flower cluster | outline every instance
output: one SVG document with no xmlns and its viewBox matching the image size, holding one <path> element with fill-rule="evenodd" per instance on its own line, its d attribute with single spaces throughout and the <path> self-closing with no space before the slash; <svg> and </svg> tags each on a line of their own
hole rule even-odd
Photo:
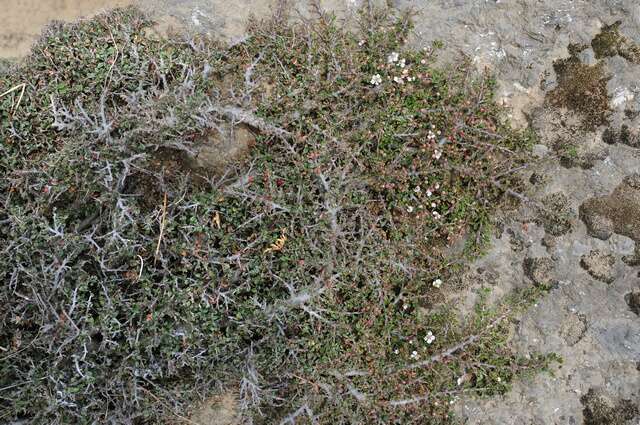
<svg viewBox="0 0 640 425">
<path fill-rule="evenodd" d="M 432 344 L 435 340 L 436 338 L 432 331 L 429 330 L 423 339 L 426 343 L 428 345 Z"/>
<path fill-rule="evenodd" d="M 442 134 L 440 130 L 436 130 L 436 126 L 433 124 L 432 123 L 430 131 L 429 129 L 427 135 L 427 139 L 429 142 L 433 142 L 436 140 L 437 136 L 439 136 Z"/>
<path fill-rule="evenodd" d="M 424 341 L 426 345 L 431 345 L 436 339 L 436 337 L 431 330 L 428 330 L 423 338 L 423 342 Z M 419 353 L 418 353 L 417 349 L 413 350 L 410 357 L 415 360 L 419 359 L 420 357 Z M 413 346 L 415 345 L 415 341 L 412 337 L 412 339 L 409 339 L 408 343 Z M 393 350 L 395 354 L 399 354 L 399 349 L 397 348 Z M 423 347 L 424 350 L 427 347 Z"/>
<path fill-rule="evenodd" d="M 437 211 L 438 205 L 438 199 L 424 199 L 427 198 L 432 198 L 436 192 L 441 188 L 438 182 L 435 185 L 424 190 L 418 185 L 413 188 L 413 198 L 418 202 L 417 209 L 420 210 L 424 210 L 425 206 L 432 209 L 431 214 L 433 218 L 437 220 L 441 219 L 442 215 Z M 415 206 L 411 205 L 406 206 L 406 211 L 410 214 L 417 210 Z M 420 216 L 421 212 L 417 214 Z"/>
<path fill-rule="evenodd" d="M 426 345 L 430 345 L 434 342 L 436 338 L 432 331 L 430 330 L 425 334 L 426 335 L 422 338 Z M 420 359 L 420 355 L 417 349 L 416 350 L 412 350 L 410 357 L 413 360 L 418 360 Z M 414 342 L 412 338 L 409 342 L 412 346 Z M 400 351 L 397 349 L 393 352 L 397 354 Z"/>
<path fill-rule="evenodd" d="M 397 52 L 392 52 L 387 55 L 387 65 L 381 65 L 379 69 L 383 69 L 395 66 L 396 67 L 401 69 L 402 71 L 399 75 L 392 76 L 390 75 L 386 77 L 391 80 L 397 84 L 404 84 L 405 81 L 410 82 L 415 81 L 416 77 L 409 75 L 409 71 L 406 58 L 400 58 L 400 54 Z M 379 74 L 376 74 L 371 77 L 371 84 L 375 86 L 379 85 L 381 81 L 381 78 Z M 426 63 L 424 60 L 420 63 Z"/>
<path fill-rule="evenodd" d="M 376 75 L 373 75 L 370 81 L 371 84 L 375 86 L 378 86 L 382 81 L 382 77 L 378 74 L 374 74 Z"/>
</svg>

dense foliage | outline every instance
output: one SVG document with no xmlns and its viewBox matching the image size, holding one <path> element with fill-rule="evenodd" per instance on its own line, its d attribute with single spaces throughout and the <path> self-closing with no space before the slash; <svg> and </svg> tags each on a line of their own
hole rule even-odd
<svg viewBox="0 0 640 425">
<path fill-rule="evenodd" d="M 246 40 L 229 48 L 206 38 L 164 40 L 149 33 L 150 21 L 130 8 L 71 25 L 55 25 L 48 30 L 29 57 L 0 76 L 0 306 L 0 421 L 24 418 L 35 424 L 175 422 L 185 417 L 191 403 L 231 391 L 243 416 L 257 423 L 290 420 L 350 423 L 436 423 L 450 419 L 448 403 L 463 391 L 491 394 L 504 391 L 515 374 L 545 364 L 545 358 L 518 359 L 506 347 L 508 319 L 521 300 L 490 308 L 482 306 L 462 324 L 454 307 L 442 305 L 463 255 L 474 255 L 487 233 L 490 212 L 501 200 L 500 188 L 508 184 L 528 138 L 505 127 L 492 97 L 493 81 L 487 76 L 474 76 L 465 62 L 441 70 L 433 66 L 434 47 L 418 51 L 402 48 L 410 27 L 409 20 L 380 11 L 363 12 L 360 32 L 347 32 L 326 15 L 311 22 L 292 23 L 282 10 L 271 21 L 251 24 Z M 194 167 L 193 158 L 212 133 L 230 124 L 249 126 L 258 136 L 250 154 L 224 170 Z M 463 254 L 453 254 L 448 245 L 466 234 L 469 242 Z"/>
</svg>

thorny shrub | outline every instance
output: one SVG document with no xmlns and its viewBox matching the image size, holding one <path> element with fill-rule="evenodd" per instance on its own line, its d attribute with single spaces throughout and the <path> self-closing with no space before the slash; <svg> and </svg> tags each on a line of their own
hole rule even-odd
<svg viewBox="0 0 640 425">
<path fill-rule="evenodd" d="M 55 24 L 47 30 L 28 58 L 0 75 L 0 251 L 0 421 L 23 419 L 35 424 L 104 423 L 173 423 L 184 420 L 191 402 L 232 391 L 247 422 L 438 423 L 450 420 L 449 404 L 464 392 L 488 394 L 504 392 L 515 375 L 547 365 L 548 357 L 518 358 L 505 345 L 510 316 L 536 294 L 530 293 L 492 308 L 482 305 L 462 324 L 454 306 L 440 305 L 462 259 L 447 248 L 466 233 L 472 256 L 490 226 L 489 213 L 503 202 L 500 188 L 514 185 L 513 174 L 530 139 L 501 123 L 490 77 L 476 75 L 465 61 L 442 69 L 434 67 L 435 47 L 415 51 L 402 46 L 410 31 L 410 20 L 386 11 L 364 10 L 359 31 L 348 31 L 322 12 L 313 20 L 289 19 L 284 8 L 268 21 L 251 23 L 246 40 L 229 47 L 203 37 L 167 40 L 147 33 L 151 23 L 135 9 L 123 9 L 75 24 Z M 248 125 L 259 135 L 247 158 L 224 170 L 202 170 L 189 165 L 208 134 L 230 123 Z"/>
</svg>

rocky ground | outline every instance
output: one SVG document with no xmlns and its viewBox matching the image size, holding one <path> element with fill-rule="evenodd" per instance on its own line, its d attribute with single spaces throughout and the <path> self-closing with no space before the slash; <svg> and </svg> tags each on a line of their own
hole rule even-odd
<svg viewBox="0 0 640 425">
<path fill-rule="evenodd" d="M 418 6 L 418 2 L 398 1 L 397 6 L 415 6 L 422 11 L 417 26 L 417 39 L 425 43 L 437 37 L 467 53 L 480 66 L 487 66 L 497 73 L 505 103 L 513 108 L 513 122 L 533 126 L 541 138 L 534 150 L 539 159 L 524 172 L 531 184 L 522 208 L 504 221 L 504 226 L 497 231 L 488 255 L 472 267 L 467 278 L 477 286 L 492 287 L 495 296 L 529 284 L 553 285 L 549 294 L 514 327 L 512 342 L 523 354 L 533 351 L 556 352 L 565 359 L 552 375 L 541 375 L 516 385 L 505 397 L 488 400 L 461 400 L 456 409 L 467 424 L 640 424 L 640 338 L 638 257 L 634 246 L 640 239 L 640 157 L 638 138 L 640 101 L 639 64 L 640 5 L 633 1 L 523 1 L 431 2 Z M 465 300 L 470 305 L 474 296 L 472 290 Z"/>
<path fill-rule="evenodd" d="M 521 173 L 531 183 L 525 193 L 517 195 L 524 199 L 520 209 L 502 220 L 496 229 L 489 253 L 470 268 L 466 277 L 471 289 L 461 297 L 461 304 L 472 305 L 479 287 L 490 287 L 495 298 L 515 288 L 531 285 L 551 286 L 550 294 L 529 311 L 513 329 L 512 342 L 523 354 L 536 351 L 559 353 L 565 361 L 550 374 L 542 374 L 517 384 L 505 397 L 486 400 L 464 399 L 457 403 L 458 414 L 467 424 L 640 424 L 640 252 L 635 248 L 640 238 L 640 4 L 635 0 L 397 0 L 389 2 L 396 8 L 412 7 L 418 12 L 414 43 L 428 44 L 437 39 L 444 41 L 451 59 L 457 50 L 466 53 L 480 68 L 489 67 L 498 77 L 502 99 L 512 110 L 511 118 L 515 125 L 533 127 L 541 137 L 534 149 L 536 159 Z M 235 2 L 192 0 L 138 0 L 146 10 L 160 11 L 165 23 L 225 36 L 229 41 L 242 36 L 242 29 L 248 15 L 268 13 L 271 2 L 246 0 Z M 361 2 L 354 0 L 335 0 L 322 3 L 347 17 Z"/>
</svg>

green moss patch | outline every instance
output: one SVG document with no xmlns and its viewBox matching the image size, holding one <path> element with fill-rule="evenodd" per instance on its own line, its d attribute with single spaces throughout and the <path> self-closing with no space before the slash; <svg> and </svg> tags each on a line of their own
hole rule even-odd
<svg viewBox="0 0 640 425">
<path fill-rule="evenodd" d="M 610 25 L 606 25 L 602 28 L 600 33 L 592 40 L 591 45 L 598 59 L 615 56 L 619 55 L 628 61 L 635 64 L 640 64 L 640 45 L 639 45 L 620 33 L 620 27 L 623 21 L 617 21 Z"/>
<path fill-rule="evenodd" d="M 557 78 L 557 87 L 547 94 L 548 101 L 555 107 L 568 109 L 577 113 L 581 116 L 586 130 L 593 130 L 602 125 L 606 125 L 609 121 L 610 112 L 609 105 L 609 97 L 607 89 L 607 83 L 610 78 L 605 71 L 604 64 L 600 62 L 594 65 L 586 65 L 581 62 L 577 54 L 587 46 L 571 46 L 570 51 L 570 57 L 555 61 L 553 65 Z"/>
</svg>

